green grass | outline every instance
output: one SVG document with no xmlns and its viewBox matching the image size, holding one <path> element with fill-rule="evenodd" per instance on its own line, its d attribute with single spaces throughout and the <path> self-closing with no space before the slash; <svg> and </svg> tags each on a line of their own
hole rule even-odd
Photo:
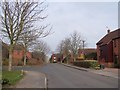
<svg viewBox="0 0 120 90">
<path fill-rule="evenodd" d="M 15 85 L 21 78 L 22 80 L 23 75 L 21 75 L 21 71 L 3 71 L 2 74 L 2 79 L 6 79 L 9 80 L 9 84 L 11 85 Z"/>
</svg>

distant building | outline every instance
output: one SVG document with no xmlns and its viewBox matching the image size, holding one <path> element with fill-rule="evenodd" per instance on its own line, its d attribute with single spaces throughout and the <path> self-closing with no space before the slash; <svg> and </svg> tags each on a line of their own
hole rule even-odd
<svg viewBox="0 0 120 90">
<path fill-rule="evenodd" d="M 117 29 L 117 30 L 110 32 L 110 30 L 108 30 L 108 33 L 99 41 L 98 41 L 96 45 L 97 45 L 97 59 L 98 59 L 100 63 L 104 64 L 109 67 L 115 66 L 119 64 L 120 64 L 120 29 Z"/>
</svg>

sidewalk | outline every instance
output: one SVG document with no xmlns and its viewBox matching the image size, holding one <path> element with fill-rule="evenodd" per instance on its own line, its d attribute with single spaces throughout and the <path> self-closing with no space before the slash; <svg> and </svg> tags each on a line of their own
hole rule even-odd
<svg viewBox="0 0 120 90">
<path fill-rule="evenodd" d="M 75 66 L 66 64 L 62 64 L 65 66 L 73 68 L 80 70 L 81 70 L 85 71 L 90 72 L 101 75 L 115 78 L 120 79 L 120 77 L 118 77 L 118 69 L 110 68 L 106 68 L 101 70 L 97 70 L 91 69 L 80 67 Z"/>
<path fill-rule="evenodd" d="M 17 84 L 15 87 L 16 88 L 47 88 L 47 85 L 46 87 L 47 83 L 47 80 L 45 74 L 44 74 L 37 72 L 29 71 L 25 71 L 25 75 L 23 79 L 19 82 Z"/>
<path fill-rule="evenodd" d="M 118 79 L 119 78 L 120 80 L 120 77 L 118 77 L 118 69 L 113 70 L 112 68 L 104 68 L 106 69 L 98 70 L 89 70 L 89 72 L 91 72 L 105 76 L 116 78 Z"/>
</svg>

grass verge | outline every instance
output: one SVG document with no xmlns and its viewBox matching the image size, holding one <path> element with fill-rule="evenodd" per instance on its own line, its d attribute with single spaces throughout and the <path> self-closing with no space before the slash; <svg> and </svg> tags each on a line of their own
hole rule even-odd
<svg viewBox="0 0 120 90">
<path fill-rule="evenodd" d="M 23 75 L 21 75 L 21 71 L 3 71 L 2 74 L 2 84 L 3 86 L 8 85 L 15 85 L 19 80 L 23 78 Z"/>
</svg>

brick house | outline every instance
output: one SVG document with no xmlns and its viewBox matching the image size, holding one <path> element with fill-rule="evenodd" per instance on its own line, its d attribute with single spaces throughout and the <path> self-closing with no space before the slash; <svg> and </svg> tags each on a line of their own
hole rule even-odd
<svg viewBox="0 0 120 90">
<path fill-rule="evenodd" d="M 12 64 L 14 65 L 18 65 L 18 64 L 20 61 L 23 65 L 24 51 L 24 47 L 21 45 L 16 45 L 14 48 L 12 55 L 13 60 Z M 2 60 L 4 61 L 8 60 L 9 56 L 9 45 L 5 43 L 1 40 L 0 39 L 0 43 L 2 44 Z M 27 59 L 31 59 L 32 57 L 32 56 L 30 52 L 27 52 Z M 7 65 L 7 62 L 4 63 L 3 61 L 4 65 L 6 63 Z"/>
<path fill-rule="evenodd" d="M 120 29 L 117 29 L 117 30 L 110 32 L 110 30 L 108 30 L 108 32 L 101 40 L 96 43 L 97 47 L 97 57 L 98 61 L 108 67 L 112 67 L 116 65 L 117 63 L 117 65 L 120 64 Z"/>
<path fill-rule="evenodd" d="M 95 53 L 96 55 L 97 51 L 95 48 L 87 48 L 83 49 L 78 49 L 78 60 L 79 58 L 83 52 L 84 56 L 89 56 L 87 55 L 94 54 Z M 84 59 L 90 59 L 91 60 L 95 59 L 92 55 L 91 57 L 87 57 Z"/>
</svg>

